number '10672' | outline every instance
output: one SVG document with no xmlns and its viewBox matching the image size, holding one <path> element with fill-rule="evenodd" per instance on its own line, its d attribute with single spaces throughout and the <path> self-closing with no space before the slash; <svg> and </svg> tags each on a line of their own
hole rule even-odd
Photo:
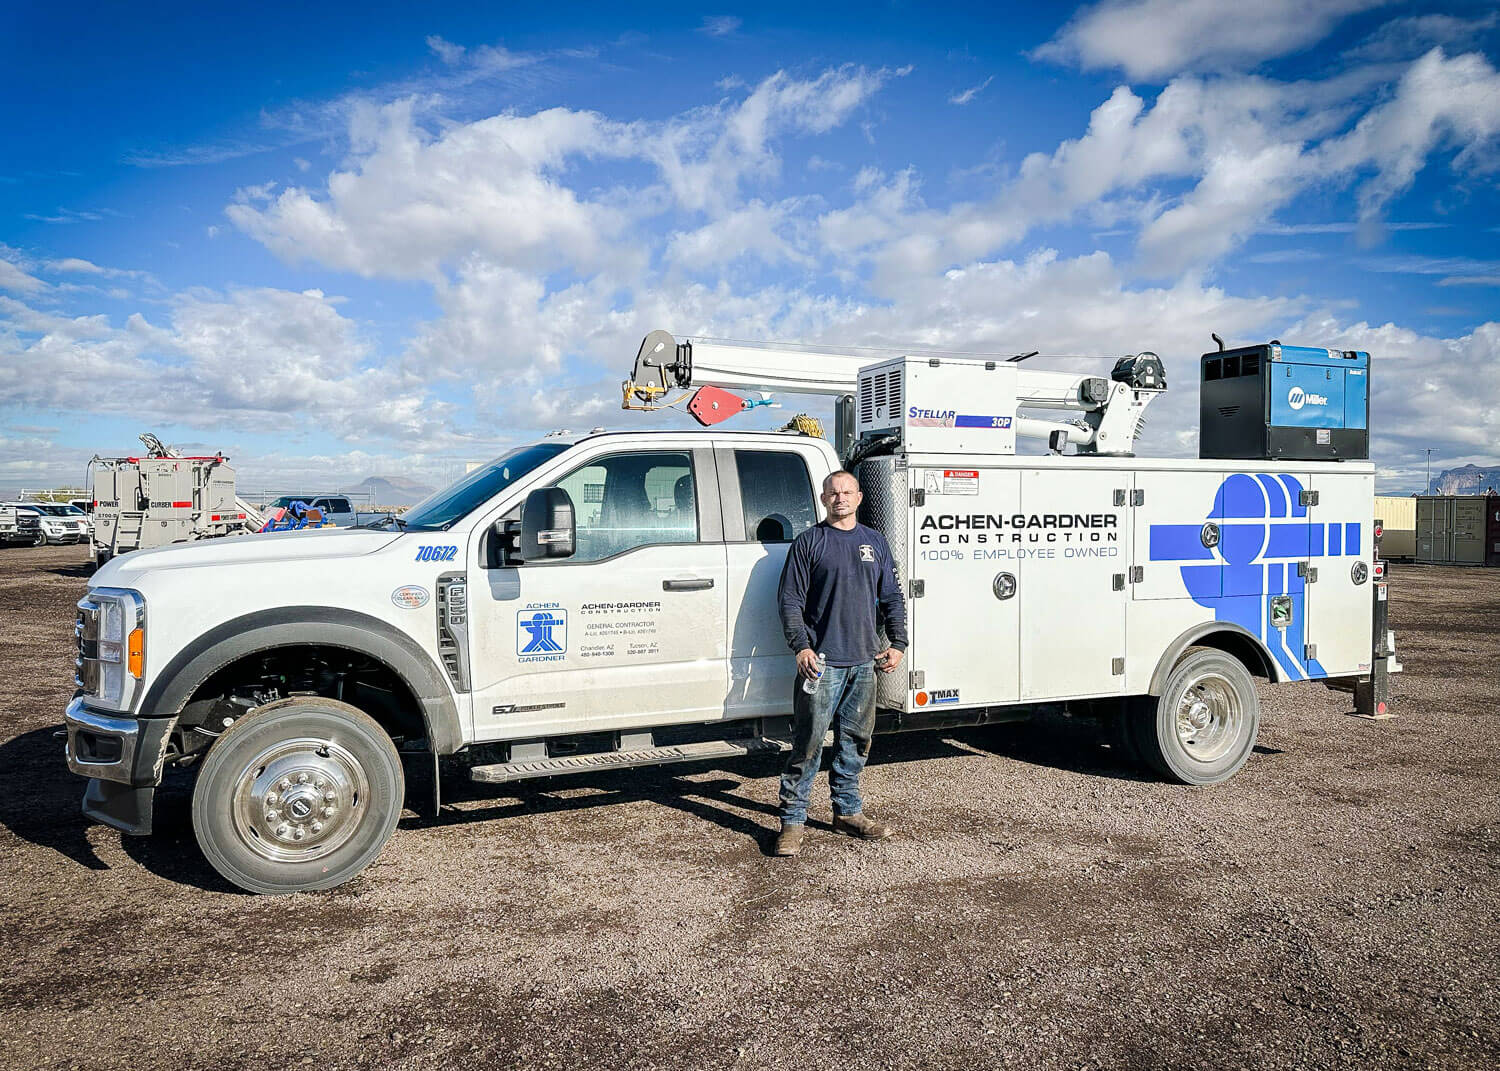
<svg viewBox="0 0 1500 1071">
<path fill-rule="evenodd" d="M 440 545 L 436 546 L 423 546 L 417 549 L 415 561 L 431 561 L 444 562 L 456 560 L 457 547 L 454 545 Z"/>
</svg>

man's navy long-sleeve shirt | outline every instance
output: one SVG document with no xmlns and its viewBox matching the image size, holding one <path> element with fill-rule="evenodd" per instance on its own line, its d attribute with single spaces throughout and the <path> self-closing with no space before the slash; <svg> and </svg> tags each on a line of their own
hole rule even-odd
<svg viewBox="0 0 1500 1071">
<path fill-rule="evenodd" d="M 848 532 L 823 522 L 801 533 L 789 548 L 779 586 L 780 616 L 788 644 L 795 653 L 808 648 L 825 655 L 830 666 L 845 667 L 869 662 L 881 649 L 876 623 L 883 623 L 891 646 L 904 651 L 908 644 L 906 608 L 888 545 L 881 533 L 859 523 Z"/>
</svg>

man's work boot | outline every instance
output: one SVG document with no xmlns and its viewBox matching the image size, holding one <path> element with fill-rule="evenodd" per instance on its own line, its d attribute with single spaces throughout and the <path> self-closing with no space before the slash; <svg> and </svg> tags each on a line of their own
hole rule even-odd
<svg viewBox="0 0 1500 1071">
<path fill-rule="evenodd" d="M 777 856 L 788 857 L 800 855 L 805 828 L 803 824 L 793 824 L 783 823 L 774 845 L 773 854 Z"/>
<path fill-rule="evenodd" d="M 871 819 L 862 813 L 849 815 L 835 815 L 832 828 L 837 832 L 864 840 L 879 840 L 888 838 L 893 834 L 889 826 Z"/>
</svg>

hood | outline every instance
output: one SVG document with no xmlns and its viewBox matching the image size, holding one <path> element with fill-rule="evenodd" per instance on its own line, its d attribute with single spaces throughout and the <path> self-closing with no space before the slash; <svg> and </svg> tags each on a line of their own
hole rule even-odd
<svg viewBox="0 0 1500 1071">
<path fill-rule="evenodd" d="M 131 587 L 140 575 L 160 570 L 194 568 L 299 560 L 350 558 L 376 552 L 402 536 L 402 532 L 330 527 L 295 531 L 260 533 L 209 539 L 132 552 L 114 558 L 94 574 L 90 586 Z"/>
</svg>

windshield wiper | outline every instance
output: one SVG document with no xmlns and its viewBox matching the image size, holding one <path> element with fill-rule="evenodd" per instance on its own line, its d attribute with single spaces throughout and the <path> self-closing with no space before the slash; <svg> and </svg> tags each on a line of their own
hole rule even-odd
<svg viewBox="0 0 1500 1071">
<path fill-rule="evenodd" d="M 373 521 L 351 526 L 354 528 L 376 530 L 390 523 L 394 523 L 404 531 L 407 526 L 407 522 L 393 514 L 388 514 Z"/>
</svg>

